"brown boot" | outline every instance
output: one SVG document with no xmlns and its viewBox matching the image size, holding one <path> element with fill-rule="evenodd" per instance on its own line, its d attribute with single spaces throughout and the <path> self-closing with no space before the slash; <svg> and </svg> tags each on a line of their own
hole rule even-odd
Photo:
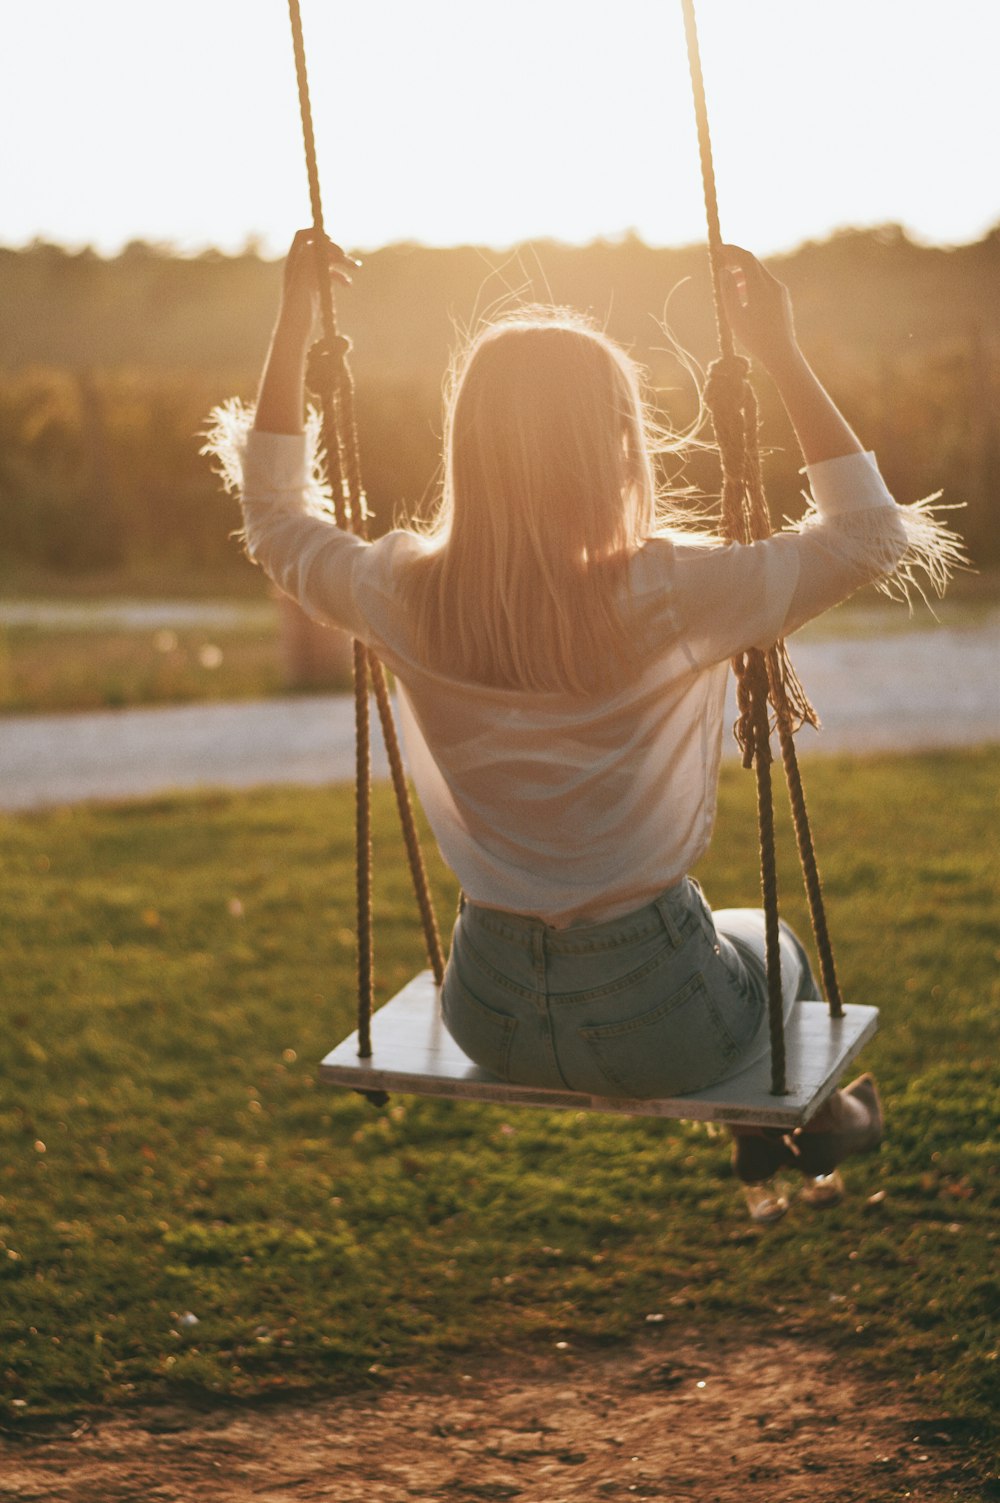
<svg viewBox="0 0 1000 1503">
<path fill-rule="evenodd" d="M 860 1076 L 843 1090 L 836 1093 L 817 1115 L 829 1124 L 817 1131 L 807 1127 L 796 1132 L 792 1140 L 797 1166 L 808 1177 L 828 1176 L 844 1158 L 875 1151 L 881 1143 L 883 1134 L 883 1111 L 874 1075 L 867 1073 Z"/>
<path fill-rule="evenodd" d="M 734 1173 L 745 1184 L 760 1184 L 770 1179 L 779 1168 L 798 1168 L 798 1159 L 780 1129 L 750 1128 L 733 1128 L 732 1132 L 734 1140 L 731 1159 Z"/>
</svg>

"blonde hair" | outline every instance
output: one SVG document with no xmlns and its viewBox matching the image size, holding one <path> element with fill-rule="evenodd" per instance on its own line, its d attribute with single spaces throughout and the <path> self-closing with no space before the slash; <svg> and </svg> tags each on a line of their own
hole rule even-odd
<svg viewBox="0 0 1000 1503">
<path fill-rule="evenodd" d="M 481 329 L 454 367 L 446 402 L 444 477 L 440 501 L 424 531 L 434 545 L 414 565 L 405 585 L 420 657 L 442 671 L 477 682 L 542 691 L 589 692 L 635 670 L 635 655 L 620 608 L 630 557 L 657 526 L 651 421 L 641 393 L 640 370 L 625 351 L 582 316 L 563 309 L 526 309 Z"/>
</svg>

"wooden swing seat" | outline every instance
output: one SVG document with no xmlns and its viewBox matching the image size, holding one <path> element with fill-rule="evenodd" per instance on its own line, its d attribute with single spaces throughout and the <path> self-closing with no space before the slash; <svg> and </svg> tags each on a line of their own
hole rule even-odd
<svg viewBox="0 0 1000 1503">
<path fill-rule="evenodd" d="M 570 1091 L 509 1084 L 474 1065 L 451 1038 L 441 1016 L 438 988 L 430 969 L 419 974 L 372 1016 L 372 1056 L 359 1059 L 357 1032 L 331 1051 L 319 1065 L 319 1079 L 325 1083 L 354 1089 L 479 1101 L 515 1107 L 530 1106 L 775 1127 L 791 1129 L 805 1124 L 834 1090 L 843 1071 L 877 1030 L 878 1009 L 870 1006 L 846 1006 L 843 1018 L 831 1018 L 825 1002 L 800 1002 L 786 1031 L 787 1093 L 777 1097 L 770 1092 L 770 1062 L 766 1055 L 736 1078 L 690 1095 L 658 1099 L 618 1099 Z"/>
</svg>

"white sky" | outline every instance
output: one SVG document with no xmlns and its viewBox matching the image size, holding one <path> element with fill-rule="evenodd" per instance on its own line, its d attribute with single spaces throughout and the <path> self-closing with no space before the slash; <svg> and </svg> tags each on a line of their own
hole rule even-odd
<svg viewBox="0 0 1000 1503">
<path fill-rule="evenodd" d="M 543 236 L 580 241 L 635 229 L 653 245 L 703 239 L 702 211 L 679 0 L 419 0 L 302 0 L 328 230 L 347 245 L 365 248 L 400 239 L 500 245 Z M 0 69 L 0 244 L 19 245 L 36 236 L 113 251 L 132 238 L 235 249 L 255 233 L 276 253 L 309 217 L 285 0 L 58 0 L 14 5 L 5 8 Z M 767 253 L 842 225 L 901 221 L 922 238 L 946 243 L 975 239 L 999 220 L 1000 4 L 995 0 L 700 0 L 699 15 L 725 236 Z"/>
</svg>

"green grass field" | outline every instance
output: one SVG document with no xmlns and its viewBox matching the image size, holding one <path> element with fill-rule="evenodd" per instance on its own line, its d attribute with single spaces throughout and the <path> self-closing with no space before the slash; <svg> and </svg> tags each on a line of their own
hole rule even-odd
<svg viewBox="0 0 1000 1503">
<path fill-rule="evenodd" d="M 276 630 L 160 629 L 140 632 L 116 630 L 70 631 L 10 628 L 0 631 L 0 713 L 45 713 L 265 697 L 285 690 Z"/>
<path fill-rule="evenodd" d="M 849 1168 L 850 1199 L 826 1215 L 798 1207 L 768 1232 L 750 1226 L 728 1169 L 726 1142 L 695 1125 L 394 1099 L 386 1111 L 316 1085 L 316 1061 L 353 1023 L 351 793 L 342 788 L 167 799 L 109 808 L 78 808 L 4 821 L 2 1097 L 0 1101 L 0 1417 L 8 1427 L 83 1408 L 197 1396 L 256 1396 L 381 1384 L 396 1371 L 434 1367 L 456 1352 L 618 1342 L 642 1330 L 652 1311 L 679 1327 L 748 1320 L 826 1341 L 872 1372 L 900 1381 L 932 1412 L 954 1415 L 985 1448 L 999 1379 L 997 1310 L 996 869 L 991 866 L 990 810 L 1000 779 L 1000 751 L 868 761 L 811 761 L 807 775 L 846 996 L 881 1006 L 884 1027 L 865 1057 L 888 1095 L 888 1140 L 880 1157 Z M 419 937 L 387 794 L 378 792 L 378 984 L 384 997 L 420 966 Z M 716 905 L 749 901 L 756 883 L 750 779 L 726 769 L 715 849 L 698 874 Z M 790 848 L 782 874 L 787 917 L 805 923 Z M 453 886 L 437 864 L 433 872 L 443 923 L 454 905 Z"/>
</svg>

